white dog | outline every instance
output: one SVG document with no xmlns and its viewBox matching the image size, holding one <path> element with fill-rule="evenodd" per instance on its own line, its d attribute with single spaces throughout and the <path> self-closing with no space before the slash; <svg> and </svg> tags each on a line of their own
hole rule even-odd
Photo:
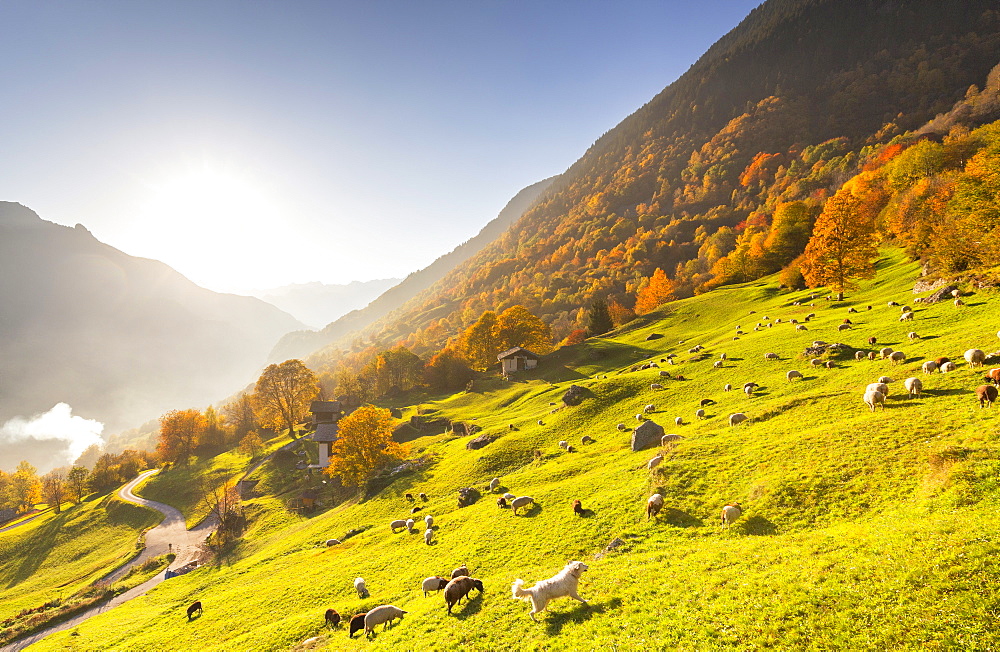
<svg viewBox="0 0 1000 652">
<path fill-rule="evenodd" d="M 577 592 L 578 584 L 581 574 L 589 568 L 585 563 L 578 561 L 571 561 L 557 574 L 553 577 L 539 582 L 529 588 L 522 588 L 524 581 L 520 579 L 515 580 L 512 586 L 513 599 L 531 600 L 532 610 L 528 613 L 532 619 L 537 621 L 535 614 L 544 610 L 550 600 L 562 597 L 571 597 L 587 605 L 587 601 L 580 597 Z"/>
</svg>

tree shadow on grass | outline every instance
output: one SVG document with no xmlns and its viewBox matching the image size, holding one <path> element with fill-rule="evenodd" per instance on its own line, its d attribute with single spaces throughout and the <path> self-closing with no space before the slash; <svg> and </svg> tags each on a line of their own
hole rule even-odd
<svg viewBox="0 0 1000 652">
<path fill-rule="evenodd" d="M 546 632 L 550 635 L 556 635 L 560 633 L 564 625 L 569 622 L 581 623 L 589 619 L 595 614 L 603 614 L 610 610 L 616 610 L 620 608 L 622 602 L 620 598 L 614 598 L 605 602 L 592 602 L 585 604 L 573 601 L 573 607 L 565 611 L 550 612 L 546 618 Z"/>
<path fill-rule="evenodd" d="M 453 606 L 452 615 L 460 620 L 464 620 L 476 614 L 481 610 L 483 602 L 482 597 L 482 593 L 477 592 L 475 597 L 467 597 L 460 611 L 455 611 Z"/>
</svg>

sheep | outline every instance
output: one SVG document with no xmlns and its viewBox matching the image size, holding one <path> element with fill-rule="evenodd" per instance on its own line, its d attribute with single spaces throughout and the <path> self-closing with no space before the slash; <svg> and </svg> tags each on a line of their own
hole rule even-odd
<svg viewBox="0 0 1000 652">
<path fill-rule="evenodd" d="M 340 545 L 341 541 L 337 539 L 328 539 L 325 543 L 326 547 L 331 547 L 333 546 Z"/>
<path fill-rule="evenodd" d="M 364 629 L 364 619 L 368 612 L 362 612 L 351 617 L 349 624 L 349 638 L 353 638 L 353 634 L 358 631 Z"/>
<path fill-rule="evenodd" d="M 893 382 L 893 379 L 887 376 L 881 376 L 877 378 L 876 382 L 879 383 L 883 383 L 888 384 Z"/>
<path fill-rule="evenodd" d="M 514 499 L 511 503 L 511 508 L 515 516 L 516 514 L 516 510 L 521 507 L 526 507 L 534 502 L 533 498 L 526 496 L 522 496 Z"/>
<path fill-rule="evenodd" d="M 914 314 L 911 310 L 911 312 L 905 312 L 900 316 L 898 321 L 902 322 L 909 321 L 913 321 Z"/>
<path fill-rule="evenodd" d="M 543 421 L 539 419 L 538 421 L 537 419 L 537 425 L 541 426 L 545 426 L 544 425 Z"/>
<path fill-rule="evenodd" d="M 945 363 L 950 361 L 950 358 L 946 357 L 940 357 L 934 360 L 938 368 L 942 367 Z"/>
<path fill-rule="evenodd" d="M 721 360 L 717 361 L 713 364 L 713 368 L 718 369 L 723 368 L 723 362 L 724 361 Z"/>
<path fill-rule="evenodd" d="M 644 407 L 644 413 L 652 413 L 656 411 L 655 405 L 651 404 L 649 404 Z"/>
<path fill-rule="evenodd" d="M 646 415 L 644 415 L 640 413 L 635 415 L 636 420 L 640 422 L 647 420 L 645 416 Z"/>
<path fill-rule="evenodd" d="M 971 367 L 982 367 L 986 357 L 984 351 L 977 349 L 969 349 L 964 354 L 965 359 Z"/>
<path fill-rule="evenodd" d="M 905 361 L 906 357 L 904 353 L 900 351 L 895 351 L 890 355 L 890 359 L 893 365 L 897 365 Z"/>
<path fill-rule="evenodd" d="M 889 347 L 885 347 L 879 350 L 880 356 L 883 360 L 889 358 L 893 352 L 893 349 Z"/>
<path fill-rule="evenodd" d="M 588 435 L 585 435 L 581 437 L 581 444 L 584 445 L 592 443 L 596 443 L 594 439 Z"/>
<path fill-rule="evenodd" d="M 673 434 L 666 434 L 661 437 L 661 446 L 665 446 L 669 444 L 682 439 L 681 435 Z"/>
<path fill-rule="evenodd" d="M 732 428 L 747 420 L 747 416 L 743 413 L 734 413 L 729 416 L 729 423 Z"/>
<path fill-rule="evenodd" d="M 803 379 L 803 375 L 799 371 L 795 370 L 789 370 L 786 374 L 787 381 L 790 382 L 796 378 Z"/>
<path fill-rule="evenodd" d="M 991 407 L 993 402 L 997 399 L 998 393 L 997 387 L 993 385 L 980 385 L 975 391 L 981 408 L 986 407 Z"/>
<path fill-rule="evenodd" d="M 961 307 L 967 305 L 961 299 L 957 298 L 954 301 L 954 306 L 957 307 Z"/>
<path fill-rule="evenodd" d="M 405 496 L 406 500 L 412 502 L 414 501 L 414 498 L 412 494 L 410 493 L 406 493 Z"/>
<path fill-rule="evenodd" d="M 619 423 L 615 426 L 618 430 L 623 432 L 627 430 L 627 426 L 623 423 Z"/>
<path fill-rule="evenodd" d="M 775 360 L 779 359 L 779 357 L 777 353 L 769 352 L 764 355 L 765 360 Z"/>
<path fill-rule="evenodd" d="M 425 502 L 429 500 L 427 495 L 425 494 L 427 493 L 420 493 L 419 496 L 421 499 L 421 500 Z"/>
<path fill-rule="evenodd" d="M 574 500 L 572 505 L 573 511 L 577 516 L 583 516 L 585 511 L 582 507 L 582 502 L 578 499 Z"/>
<path fill-rule="evenodd" d="M 727 392 L 732 390 L 732 385 L 730 384 L 725 384 L 722 390 Z"/>
<path fill-rule="evenodd" d="M 572 445 L 568 445 L 566 449 L 566 452 L 570 453 L 574 453 L 576 450 Z"/>
<path fill-rule="evenodd" d="M 841 324 L 839 325 L 838 326 L 838 331 L 843 331 L 851 329 L 851 325 L 849 324 Z"/>
<path fill-rule="evenodd" d="M 707 418 L 706 417 L 706 411 L 703 409 L 699 408 L 695 413 L 696 418 L 701 419 Z"/>
<path fill-rule="evenodd" d="M 407 530 L 411 533 L 414 531 L 413 529 L 415 522 L 413 518 L 405 520 Z"/>
<path fill-rule="evenodd" d="M 417 506 L 412 508 L 410 512 L 411 514 L 415 514 L 419 512 L 420 511 L 422 511 L 423 507 L 419 506 Z"/>
<path fill-rule="evenodd" d="M 727 360 L 727 354 L 725 353 L 721 353 L 720 355 L 720 359 L 724 361 L 725 360 Z"/>
<path fill-rule="evenodd" d="M 947 373 L 955 371 L 957 368 L 954 362 L 949 361 L 939 366 L 940 372 Z"/>
<path fill-rule="evenodd" d="M 744 392 L 748 398 L 752 397 L 755 388 L 752 386 L 745 386 L 744 388 Z"/>
<path fill-rule="evenodd" d="M 742 514 L 742 509 L 739 503 L 731 503 L 733 504 L 728 504 L 723 507 L 721 513 L 721 525 L 726 526 L 731 524 L 737 520 Z"/>
<path fill-rule="evenodd" d="M 716 402 L 712 399 L 708 398 L 704 398 L 699 401 L 699 407 L 703 407 L 714 404 Z"/>
<path fill-rule="evenodd" d="M 425 523 L 427 528 L 432 528 L 434 523 L 434 519 L 432 515 L 428 514 L 424 518 Z"/>
<path fill-rule="evenodd" d="M 832 369 L 836 366 L 835 365 L 834 361 L 830 360 L 829 360 L 824 363 L 824 367 L 828 369 Z"/>
<path fill-rule="evenodd" d="M 877 391 L 881 393 L 885 399 L 889 394 L 888 385 L 884 383 L 877 382 L 869 384 L 866 388 L 866 392 L 871 391 Z"/>
<path fill-rule="evenodd" d="M 848 309 L 848 312 L 853 314 L 858 312 L 856 308 L 852 307 Z"/>
<path fill-rule="evenodd" d="M 426 545 L 431 545 L 434 535 L 434 530 L 429 527 L 425 530 L 424 537 Z"/>
<path fill-rule="evenodd" d="M 559 447 L 565 450 L 567 449 L 569 445 L 567 441 L 563 440 L 560 440 L 558 444 Z"/>
<path fill-rule="evenodd" d="M 823 365 L 823 360 L 822 360 L 818 358 L 815 358 L 810 360 L 810 365 L 814 367 L 819 367 Z"/>
<path fill-rule="evenodd" d="M 439 591 L 444 589 L 448 583 L 449 580 L 439 576 L 431 576 L 422 581 L 422 588 L 425 599 L 428 595 L 428 592 L 433 591 Z"/>
<path fill-rule="evenodd" d="M 401 619 L 407 612 L 393 605 L 379 605 L 368 612 L 364 619 L 365 632 L 366 637 L 370 637 L 374 632 L 374 628 L 379 624 L 384 624 L 383 629 L 386 629 L 393 620 L 397 618 Z"/>
<path fill-rule="evenodd" d="M 889 306 L 887 307 L 895 307 L 900 305 L 900 304 L 894 301 L 889 301 L 887 305 Z"/>
<path fill-rule="evenodd" d="M 782 319 L 780 318 L 776 318 L 773 322 L 779 324 L 782 323 Z"/>
<path fill-rule="evenodd" d="M 334 609 L 330 608 L 325 611 L 325 621 L 327 626 L 332 627 L 338 627 L 341 621 L 341 617 L 339 613 Z"/>
<path fill-rule="evenodd" d="M 451 579 L 454 579 L 458 577 L 465 576 L 469 576 L 469 570 L 466 563 L 464 562 L 461 566 L 453 570 L 451 575 Z"/>
<path fill-rule="evenodd" d="M 870 346 L 874 346 L 877 342 L 877 338 L 874 336 L 870 336 L 867 341 Z"/>
<path fill-rule="evenodd" d="M 816 340 L 811 344 L 815 347 L 823 347 L 827 345 L 827 342 L 820 340 Z"/>
<path fill-rule="evenodd" d="M 499 478 L 493 478 L 490 482 L 488 486 L 488 490 L 492 492 L 496 490 L 499 486 L 500 482 Z"/>
<path fill-rule="evenodd" d="M 498 507 L 502 509 L 506 508 L 508 507 L 507 500 L 503 497 L 499 497 L 496 502 Z"/>
<path fill-rule="evenodd" d="M 871 391 L 867 391 L 864 395 L 864 401 L 871 409 L 875 413 L 877 405 L 881 405 L 884 412 L 885 407 L 885 397 L 881 392 L 873 390 Z"/>
<path fill-rule="evenodd" d="M 932 374 L 936 370 L 938 366 L 936 362 L 932 360 L 926 360 L 922 365 L 922 369 L 923 373 L 928 374 Z"/>
<path fill-rule="evenodd" d="M 870 361 L 873 361 L 877 359 L 878 355 L 875 351 L 870 351 L 867 356 Z"/>
<path fill-rule="evenodd" d="M 647 470 L 651 471 L 663 462 L 664 458 L 662 454 L 658 454 L 647 462 Z"/>
<path fill-rule="evenodd" d="M 812 312 L 805 317 L 806 320 L 810 320 L 816 317 L 816 313 Z"/>
<path fill-rule="evenodd" d="M 755 389 L 759 387 L 760 386 L 756 383 L 751 381 L 744 384 L 744 391 L 748 388 Z"/>
<path fill-rule="evenodd" d="M 514 500 L 516 496 L 515 495 L 508 492 L 504 494 L 503 498 L 504 498 L 509 501 L 510 501 Z"/>
<path fill-rule="evenodd" d="M 990 369 L 984 377 L 983 380 L 994 384 L 1000 386 L 1000 368 L 993 368 L 995 369 Z"/>
<path fill-rule="evenodd" d="M 453 606 L 459 603 L 462 598 L 466 598 L 471 590 L 475 587 L 481 594 L 484 589 L 481 580 L 465 576 L 457 578 L 449 582 L 444 591 L 444 595 L 448 610 L 451 615 Z"/>
<path fill-rule="evenodd" d="M 659 390 L 663 389 L 663 385 L 659 383 L 654 383 L 650 385 L 650 389 L 653 390 Z"/>
<path fill-rule="evenodd" d="M 922 390 L 922 383 L 920 379 L 915 377 L 904 379 L 904 386 L 909 393 L 909 396 L 919 398 Z"/>
<path fill-rule="evenodd" d="M 369 593 L 365 582 L 363 578 L 357 577 L 354 581 L 354 586 L 358 594 L 359 598 L 363 599 L 368 597 Z"/>
<path fill-rule="evenodd" d="M 664 498 L 660 493 L 655 493 L 647 499 L 646 511 L 647 521 L 656 517 L 663 507 Z"/>
<path fill-rule="evenodd" d="M 797 325 L 796 324 L 795 330 L 798 331 L 807 331 L 808 329 L 805 325 L 801 324 Z"/>
<path fill-rule="evenodd" d="M 912 308 L 907 305 L 905 305 L 901 307 L 901 313 L 911 312 Z"/>
<path fill-rule="evenodd" d="M 951 296 L 954 298 L 959 298 L 961 295 L 960 289 L 956 289 L 951 292 Z"/>
<path fill-rule="evenodd" d="M 676 425 L 681 426 L 679 425 L 684 425 L 683 418 L 679 416 L 674 419 Z"/>
<path fill-rule="evenodd" d="M 912 341 L 913 340 L 919 339 L 921 337 L 915 332 L 910 331 L 907 335 L 907 338 Z"/>
<path fill-rule="evenodd" d="M 866 356 L 864 352 L 859 350 L 855 352 L 855 360 L 858 361 L 864 360 Z"/>
<path fill-rule="evenodd" d="M 662 370 L 658 372 L 659 377 L 670 378 L 670 372 L 669 372 L 665 370 Z"/>
<path fill-rule="evenodd" d="M 399 519 L 398 520 L 394 520 L 390 523 L 390 527 L 393 533 L 395 533 L 397 529 L 401 529 L 406 527 L 407 520 Z"/>
</svg>

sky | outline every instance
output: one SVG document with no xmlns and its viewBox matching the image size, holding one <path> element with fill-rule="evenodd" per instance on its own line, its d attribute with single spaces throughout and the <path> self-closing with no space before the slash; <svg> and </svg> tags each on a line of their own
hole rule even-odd
<svg viewBox="0 0 1000 652">
<path fill-rule="evenodd" d="M 566 170 L 594 141 L 682 74 L 702 53 L 757 6 L 760 0 L 531 0 L 515 1 L 469 0 L 241 1 L 60 1 L 10 0 L 0 3 L 0 84 L 0 200 L 21 202 L 47 220 L 71 226 L 81 222 L 99 239 L 130 254 L 164 261 L 200 285 L 217 291 L 240 292 L 306 282 L 342 283 L 408 275 L 476 234 L 521 188 Z"/>
</svg>

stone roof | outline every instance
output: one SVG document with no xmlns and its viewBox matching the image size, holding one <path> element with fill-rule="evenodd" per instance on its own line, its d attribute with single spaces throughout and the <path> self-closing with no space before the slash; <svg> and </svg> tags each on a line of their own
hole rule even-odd
<svg viewBox="0 0 1000 652">
<path fill-rule="evenodd" d="M 315 433 L 311 437 L 312 440 L 318 442 L 332 442 L 338 440 L 339 430 L 339 425 L 332 423 L 321 423 L 317 425 Z"/>
<path fill-rule="evenodd" d="M 312 401 L 310 408 L 310 413 L 318 413 L 341 412 L 341 405 L 339 401 Z"/>
<path fill-rule="evenodd" d="M 517 346 L 501 353 L 496 357 L 498 361 L 509 358 L 518 357 L 524 357 L 538 360 L 539 356 L 524 348 Z"/>
</svg>

